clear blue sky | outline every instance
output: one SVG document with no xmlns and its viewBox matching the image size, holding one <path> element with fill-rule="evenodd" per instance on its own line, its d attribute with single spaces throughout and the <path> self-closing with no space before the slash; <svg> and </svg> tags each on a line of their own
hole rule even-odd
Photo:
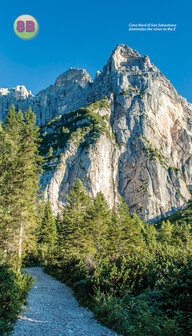
<svg viewBox="0 0 192 336">
<path fill-rule="evenodd" d="M 121 43 L 126 44 L 135 49 L 143 55 L 148 55 L 153 63 L 164 73 L 180 94 L 192 102 L 192 31 L 191 18 L 192 6 L 191 1 L 165 0 L 159 1 L 152 0 L 148 1 L 96 0 L 98 1 L 84 0 L 59 1 L 32 0 L 28 1 L 10 1 L 1 3 L 0 18 L 0 87 L 13 87 L 19 84 L 24 85 L 35 93 L 53 83 L 58 75 L 71 67 L 85 68 L 93 78 L 97 69 L 101 70 L 115 46 Z M 40 26 L 39 34 L 35 39 L 27 41 L 19 39 L 13 31 L 13 22 L 21 14 L 30 14 L 36 18 Z M 129 22 L 134 23 L 177 23 L 177 32 L 128 32 Z"/>
</svg>

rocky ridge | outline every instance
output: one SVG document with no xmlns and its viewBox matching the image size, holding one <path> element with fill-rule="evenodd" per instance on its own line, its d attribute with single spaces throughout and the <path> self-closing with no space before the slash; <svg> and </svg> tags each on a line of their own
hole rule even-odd
<svg viewBox="0 0 192 336">
<path fill-rule="evenodd" d="M 55 213 L 63 208 L 66 201 L 66 195 L 78 176 L 82 179 L 89 193 L 94 196 L 99 191 L 103 192 L 112 208 L 120 195 L 123 196 L 132 212 L 137 213 L 141 219 L 154 221 L 163 216 L 173 213 L 177 209 L 183 207 L 191 196 L 190 192 L 192 185 L 192 150 L 191 146 L 192 134 L 192 105 L 179 95 L 175 89 L 159 70 L 151 63 L 148 56 L 142 56 L 136 51 L 124 45 L 118 45 L 112 53 L 102 71 L 97 73 L 94 82 L 84 69 L 70 69 L 59 77 L 54 84 L 34 96 L 23 87 L 19 90 L 13 89 L 0 89 L 0 118 L 3 120 L 11 104 L 15 104 L 16 108 L 24 110 L 30 105 L 36 116 L 37 124 L 40 126 L 43 140 L 41 148 L 42 154 L 48 158 L 42 178 L 41 183 L 46 195 L 50 200 Z"/>
</svg>

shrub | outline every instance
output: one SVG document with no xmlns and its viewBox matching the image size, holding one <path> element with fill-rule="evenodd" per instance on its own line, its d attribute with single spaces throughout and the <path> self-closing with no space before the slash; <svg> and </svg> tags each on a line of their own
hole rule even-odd
<svg viewBox="0 0 192 336">
<path fill-rule="evenodd" d="M 105 294 L 98 291 L 95 297 L 95 304 L 94 311 L 98 319 L 103 323 L 125 336 L 129 335 L 136 336 L 168 336 L 181 335 L 179 326 L 175 318 L 168 318 L 158 309 L 158 305 L 156 301 L 151 300 L 147 300 L 147 294 L 143 297 L 136 297 L 126 296 L 122 298 L 117 297 L 113 295 Z"/>
<path fill-rule="evenodd" d="M 32 280 L 30 276 L 27 276 L 21 273 L 18 273 L 9 266 L 4 265 L 0 267 L 0 303 L 1 301 L 0 310 L 0 335 L 6 335 L 10 333 L 16 320 L 18 314 L 21 310 L 22 303 L 24 304 L 26 297 L 28 291 L 32 285 Z"/>
</svg>

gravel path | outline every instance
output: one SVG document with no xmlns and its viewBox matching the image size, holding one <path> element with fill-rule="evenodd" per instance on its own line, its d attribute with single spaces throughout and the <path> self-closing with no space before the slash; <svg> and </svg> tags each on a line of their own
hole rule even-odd
<svg viewBox="0 0 192 336">
<path fill-rule="evenodd" d="M 114 332 L 100 325 L 93 317 L 93 313 L 87 309 L 79 306 L 69 287 L 54 279 L 49 275 L 43 272 L 42 268 L 39 267 L 25 268 L 26 273 L 31 274 L 35 279 L 35 283 L 28 294 L 28 302 L 23 313 L 19 317 L 16 323 L 12 336 L 89 336 L 118 336 Z"/>
</svg>

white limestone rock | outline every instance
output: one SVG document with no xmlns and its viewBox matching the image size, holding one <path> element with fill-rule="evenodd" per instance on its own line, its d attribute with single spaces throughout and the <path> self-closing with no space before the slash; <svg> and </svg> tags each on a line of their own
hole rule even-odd
<svg viewBox="0 0 192 336">
<path fill-rule="evenodd" d="M 124 45 L 118 45 L 112 53 L 102 71 L 97 73 L 94 82 L 84 69 L 70 69 L 56 79 L 56 83 L 35 96 L 21 86 L 14 89 L 0 89 L 0 118 L 3 120 L 11 104 L 23 110 L 31 106 L 36 116 L 37 124 L 43 126 L 46 122 L 63 114 L 67 114 L 107 96 L 110 108 L 97 108 L 93 111 L 101 116 L 108 116 L 107 129 L 110 135 L 101 134 L 91 148 L 82 149 L 73 142 L 62 148 L 57 149 L 57 154 L 63 154 L 61 161 L 53 171 L 45 171 L 41 181 L 47 197 L 49 197 L 55 213 L 62 209 L 66 201 L 66 195 L 78 176 L 82 179 L 90 194 L 95 196 L 98 191 L 102 191 L 112 207 L 117 200 L 119 194 L 124 197 L 132 213 L 136 212 L 142 220 L 154 221 L 161 217 L 172 213 L 179 208 L 184 207 L 187 201 L 192 196 L 188 190 L 192 190 L 192 105 L 179 95 L 172 85 L 150 61 L 149 56 L 142 56 L 137 52 Z M 77 127 L 82 127 L 86 119 L 78 120 Z"/>
</svg>

